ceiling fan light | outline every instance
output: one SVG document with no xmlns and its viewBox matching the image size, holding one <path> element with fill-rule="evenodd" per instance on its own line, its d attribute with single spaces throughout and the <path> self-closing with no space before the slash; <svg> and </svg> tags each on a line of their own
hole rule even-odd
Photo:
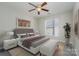
<svg viewBox="0 0 79 59">
<path fill-rule="evenodd" d="M 35 10 L 40 11 L 41 11 L 41 8 L 38 8 Z"/>
</svg>

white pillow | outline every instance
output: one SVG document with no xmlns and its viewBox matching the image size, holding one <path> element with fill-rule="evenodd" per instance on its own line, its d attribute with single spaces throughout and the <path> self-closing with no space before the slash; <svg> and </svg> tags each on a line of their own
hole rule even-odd
<svg viewBox="0 0 79 59">
<path fill-rule="evenodd" d="M 20 39 L 22 35 L 23 36 L 27 34 L 25 33 L 21 34 L 17 34 L 17 35 Z"/>
<path fill-rule="evenodd" d="M 16 34 L 21 36 L 23 35 L 26 35 L 26 33 L 22 33 L 24 34 Z"/>
</svg>

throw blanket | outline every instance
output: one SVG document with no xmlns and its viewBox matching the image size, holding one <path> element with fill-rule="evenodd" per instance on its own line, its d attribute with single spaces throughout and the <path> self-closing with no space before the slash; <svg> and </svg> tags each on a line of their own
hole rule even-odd
<svg viewBox="0 0 79 59">
<path fill-rule="evenodd" d="M 25 38 L 27 39 L 23 41 L 22 45 L 28 48 L 30 48 L 30 47 L 32 43 L 33 42 L 34 42 L 41 39 L 45 37 L 46 36 L 33 36 L 35 37 Z"/>
</svg>

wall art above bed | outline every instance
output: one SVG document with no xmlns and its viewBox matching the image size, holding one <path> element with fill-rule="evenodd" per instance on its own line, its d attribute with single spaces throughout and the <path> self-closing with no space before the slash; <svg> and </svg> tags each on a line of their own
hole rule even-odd
<svg viewBox="0 0 79 59">
<path fill-rule="evenodd" d="M 29 20 L 19 19 L 17 19 L 17 28 L 29 28 L 31 23 Z"/>
</svg>

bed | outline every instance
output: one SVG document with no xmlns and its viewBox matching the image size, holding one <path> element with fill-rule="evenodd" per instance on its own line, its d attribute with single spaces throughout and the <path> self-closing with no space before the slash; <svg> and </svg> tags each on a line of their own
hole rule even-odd
<svg viewBox="0 0 79 59">
<path fill-rule="evenodd" d="M 53 52 L 54 54 L 55 48 L 56 48 L 58 43 L 60 40 L 56 40 L 50 39 L 47 37 L 40 35 L 34 35 L 33 32 L 34 34 L 34 30 L 32 29 L 15 29 L 14 32 L 14 36 L 17 40 L 18 42 L 18 46 L 22 47 L 23 48 L 34 55 L 37 55 L 38 52 L 42 53 L 40 54 L 48 55 L 52 55 Z M 25 35 L 28 33 L 32 34 L 33 35 L 31 36 Z M 18 37 L 19 34 L 19 39 Z M 35 39 L 34 40 L 34 38 L 35 38 Z M 32 41 L 32 39 L 33 39 L 33 40 Z"/>
<path fill-rule="evenodd" d="M 48 37 L 42 36 L 41 35 L 34 35 L 32 33 L 34 33 L 33 29 L 16 29 L 14 30 L 14 36 L 17 40 L 18 41 L 18 46 L 19 46 L 25 49 L 26 50 L 34 55 L 36 55 L 40 51 L 39 49 L 40 49 L 40 46 L 45 43 L 45 42 L 48 41 L 49 39 Z M 27 36 L 27 35 L 24 35 L 25 33 L 27 34 L 27 33 L 31 33 L 34 36 Z M 18 35 L 20 36 L 21 34 L 22 38 L 21 37 L 18 37 Z M 31 42 L 31 45 L 29 45 L 29 42 Z M 28 45 L 26 46 L 26 44 L 28 43 Z M 35 39 L 33 40 L 33 39 Z M 23 35 L 23 36 L 22 35 Z M 32 39 L 32 40 L 31 40 Z M 24 43 L 24 44 L 23 43 Z M 29 45 L 29 46 L 28 45 Z"/>
</svg>

